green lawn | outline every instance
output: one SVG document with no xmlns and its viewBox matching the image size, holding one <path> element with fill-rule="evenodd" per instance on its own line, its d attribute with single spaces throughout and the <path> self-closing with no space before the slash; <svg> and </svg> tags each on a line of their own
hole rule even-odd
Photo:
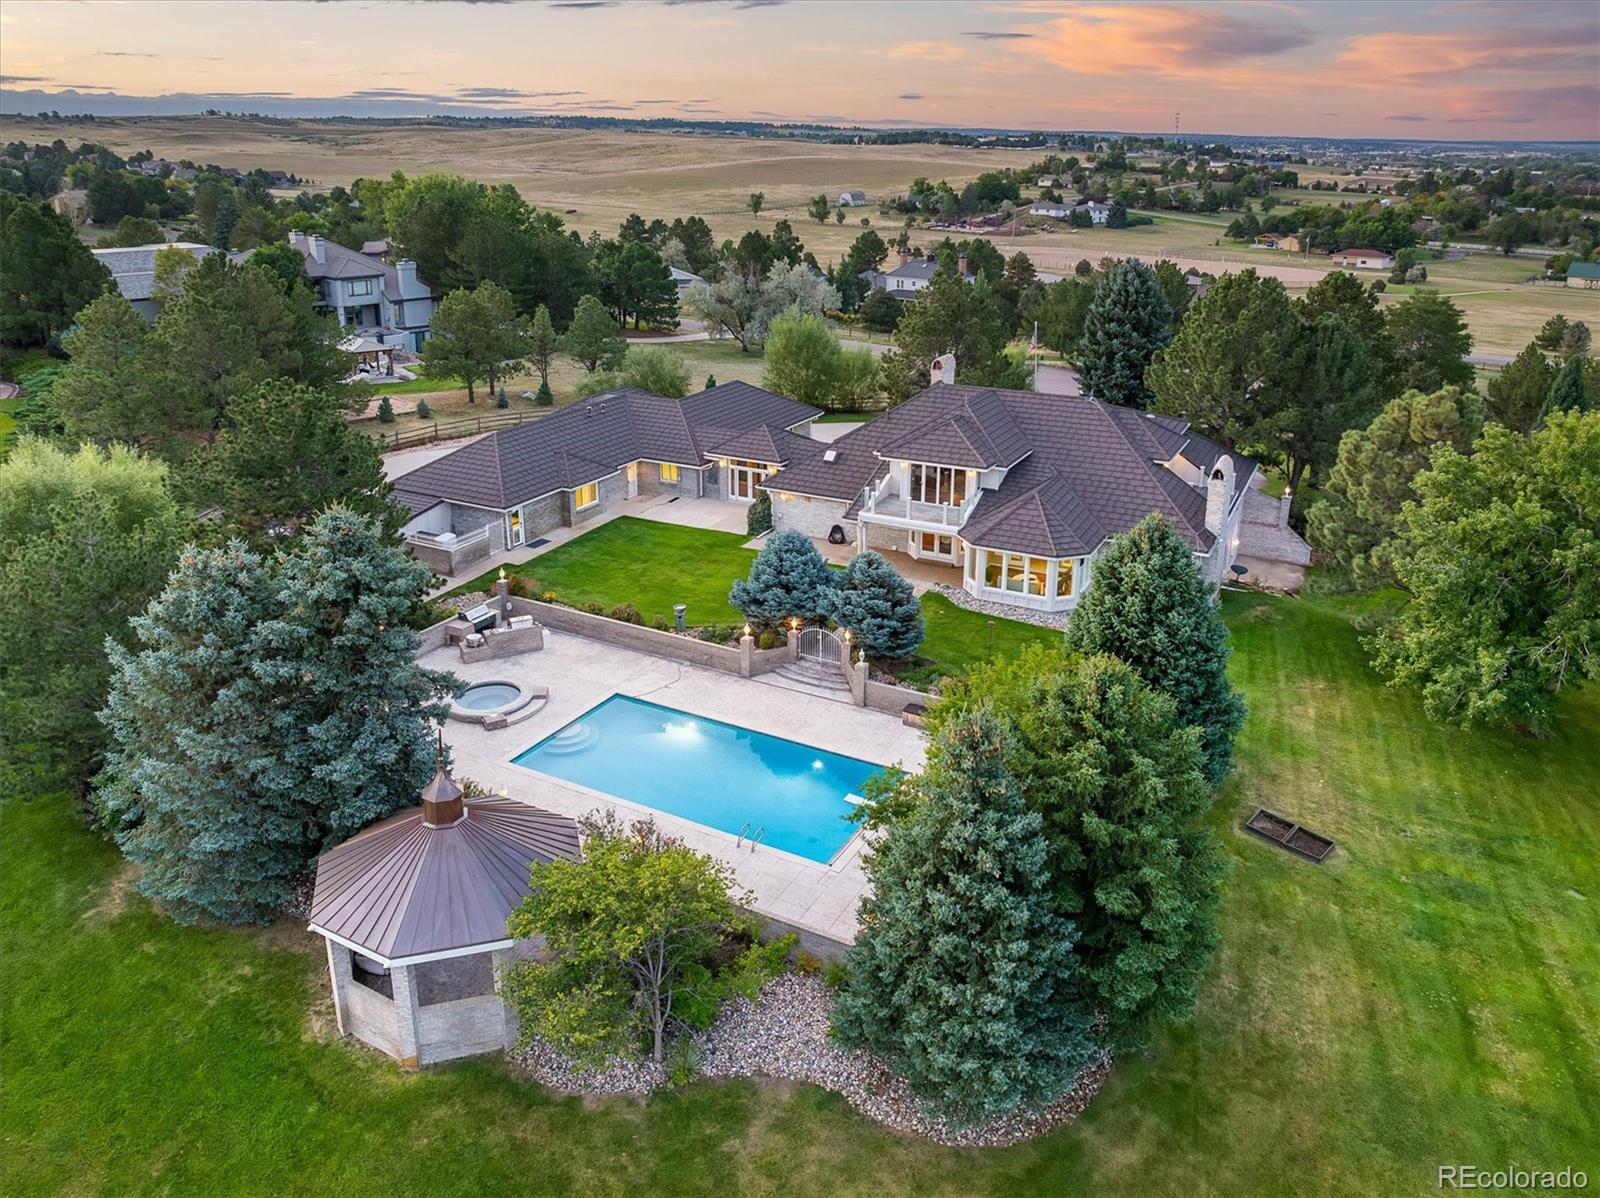
<svg viewBox="0 0 1600 1198">
<path fill-rule="evenodd" d="M 8 400 L 0 400 L 0 452 L 2 452 L 6 444 L 16 427 L 15 412 L 20 405 L 20 397 Z"/>
<path fill-rule="evenodd" d="M 538 580 L 540 590 L 554 590 L 562 602 L 574 605 L 596 601 L 608 606 L 631 602 L 645 617 L 662 616 L 671 619 L 676 602 L 688 604 L 687 618 L 692 625 L 743 623 L 743 617 L 726 602 L 733 581 L 747 574 L 755 552 L 744 548 L 745 535 L 692 528 L 624 516 L 598 526 L 580 536 L 509 570 Z M 496 574 L 493 570 L 457 588 L 456 592 L 488 589 Z"/>
<path fill-rule="evenodd" d="M 1162 1037 L 1147 1057 L 1123 1060 L 1081 1121 L 1030 1145 L 987 1151 L 943 1150 L 879 1130 L 811 1086 L 706 1083 L 644 1102 L 559 1100 L 510 1078 L 492 1059 L 406 1076 L 378 1057 L 335 1040 L 317 944 L 291 922 L 260 932 L 176 928 L 129 894 L 115 853 L 81 829 L 64 797 L 0 802 L 0 1190 L 8 1194 L 319 1194 L 367 1190 L 433 1194 L 898 1196 L 923 1195 L 1408 1195 L 1434 1192 L 1437 1163 L 1600 1168 L 1600 789 L 1592 768 L 1600 731 L 1600 696 L 1593 689 L 1565 705 L 1558 736 L 1536 743 L 1505 733 L 1444 730 L 1424 720 L 1414 695 L 1384 688 L 1367 668 L 1353 619 L 1366 603 L 1227 595 L 1224 610 L 1236 638 L 1235 677 L 1251 703 L 1236 775 L 1224 789 L 1212 820 L 1232 863 L 1222 909 L 1223 947 L 1191 1024 Z M 1237 831 L 1256 804 L 1268 805 L 1338 839 L 1340 851 L 1316 867 Z"/>
</svg>

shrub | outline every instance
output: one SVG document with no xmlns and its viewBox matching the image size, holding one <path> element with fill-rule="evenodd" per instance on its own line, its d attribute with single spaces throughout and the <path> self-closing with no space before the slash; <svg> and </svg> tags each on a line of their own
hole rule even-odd
<svg viewBox="0 0 1600 1198">
<path fill-rule="evenodd" d="M 558 593 L 553 590 L 546 590 L 539 593 L 538 597 L 540 601 L 551 604 L 557 604 L 561 602 Z"/>
<path fill-rule="evenodd" d="M 388 424 L 395 422 L 396 416 L 389 396 L 385 395 L 380 398 L 376 416 L 377 420 L 381 423 Z"/>
<path fill-rule="evenodd" d="M 505 409 L 509 407 L 509 402 L 505 387 L 502 385 L 498 390 L 496 401 L 496 407 L 500 409 Z"/>
<path fill-rule="evenodd" d="M 717 386 L 717 382 L 714 373 L 707 375 L 704 386 L 705 391 Z"/>
<path fill-rule="evenodd" d="M 431 408 L 425 399 L 419 399 L 416 406 L 415 413 L 418 419 L 426 420 L 432 417 Z"/>
<path fill-rule="evenodd" d="M 841 961 L 827 963 L 823 971 L 823 978 L 826 985 L 835 990 L 842 990 L 848 982 L 848 967 Z"/>
<path fill-rule="evenodd" d="M 752 537 L 758 536 L 770 530 L 773 525 L 770 495 L 763 489 L 747 510 L 747 534 Z"/>
<path fill-rule="evenodd" d="M 795 961 L 795 970 L 804 976 L 814 976 L 821 972 L 823 964 L 819 958 L 807 952 L 800 952 Z"/>
<path fill-rule="evenodd" d="M 699 1071 L 700 1063 L 700 1053 L 696 1044 L 687 1037 L 680 1037 L 671 1042 L 666 1052 L 664 1065 L 670 1084 L 677 1088 L 687 1085 Z"/>
<path fill-rule="evenodd" d="M 736 639 L 740 633 L 739 626 L 720 624 L 703 626 L 699 631 L 702 639 L 719 644 L 726 644 Z"/>
<path fill-rule="evenodd" d="M 507 577 L 507 589 L 509 594 L 521 598 L 534 598 L 538 584 L 537 580 L 520 574 L 510 573 Z"/>
<path fill-rule="evenodd" d="M 607 615 L 612 619 L 638 625 L 644 622 L 641 614 L 634 605 L 626 603 L 619 603 L 610 608 Z"/>
<path fill-rule="evenodd" d="M 673 631 L 674 626 L 671 620 L 664 616 L 656 615 L 649 618 L 647 622 L 649 627 L 658 631 L 668 632 Z"/>
<path fill-rule="evenodd" d="M 771 628 L 761 631 L 757 639 L 757 644 L 760 649 L 766 650 L 776 648 L 780 642 L 777 632 Z"/>
<path fill-rule="evenodd" d="M 554 405 L 554 398 L 547 381 L 541 381 L 533 402 L 538 406 L 546 407 Z"/>
<path fill-rule="evenodd" d="M 597 615 L 605 615 L 605 610 L 604 605 L 597 601 L 586 601 L 578 605 L 580 610 L 588 614 Z"/>
</svg>

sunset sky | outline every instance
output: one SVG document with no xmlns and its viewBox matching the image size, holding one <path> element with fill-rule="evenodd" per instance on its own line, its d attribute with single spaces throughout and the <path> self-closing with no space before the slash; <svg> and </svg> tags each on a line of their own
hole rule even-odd
<svg viewBox="0 0 1600 1198">
<path fill-rule="evenodd" d="M 278 2 L 0 0 L 0 110 L 7 112 L 183 113 L 213 107 L 288 115 L 565 112 L 874 124 L 1170 131 L 1179 112 L 1183 132 L 1460 139 L 1600 139 L 1600 3 L 1533 2 L 1147 3 L 841 3 L 770 0 L 668 0 L 658 3 L 568 2 Z"/>
</svg>

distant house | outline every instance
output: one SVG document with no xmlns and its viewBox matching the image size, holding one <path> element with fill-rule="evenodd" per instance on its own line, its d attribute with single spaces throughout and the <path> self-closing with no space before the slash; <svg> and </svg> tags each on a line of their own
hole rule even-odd
<svg viewBox="0 0 1600 1198">
<path fill-rule="evenodd" d="M 65 217 L 75 225 L 81 225 L 86 221 L 88 213 L 86 189 L 72 189 L 59 192 L 50 199 L 51 210 L 57 214 Z"/>
<path fill-rule="evenodd" d="M 892 297 L 904 301 L 914 299 L 919 292 L 929 286 L 940 264 L 936 257 L 916 258 L 902 255 L 900 264 L 892 271 L 866 271 L 861 276 L 866 282 L 869 290 L 882 289 Z M 969 283 L 977 277 L 968 271 L 966 255 L 958 257 L 958 270 Z"/>
<path fill-rule="evenodd" d="M 1111 210 L 1110 205 L 1094 201 L 1088 201 L 1077 206 L 1081 209 L 1086 208 L 1094 225 L 1107 225 Z"/>
<path fill-rule="evenodd" d="M 1072 207 L 1064 201 L 1045 201 L 1041 200 L 1034 203 L 1028 210 L 1030 215 L 1047 217 L 1051 219 L 1060 220 L 1066 219 Z"/>
<path fill-rule="evenodd" d="M 837 206 L 841 208 L 863 206 L 867 205 L 867 198 L 865 192 L 860 190 L 850 190 L 840 193 Z"/>
<path fill-rule="evenodd" d="M 679 268 L 669 267 L 680 301 L 691 286 L 705 281 L 701 276 Z"/>
<path fill-rule="evenodd" d="M 416 264 L 408 258 L 391 264 L 375 257 L 349 249 L 320 236 L 290 231 L 289 244 L 302 253 L 306 272 L 319 291 L 318 307 L 335 314 L 340 324 L 382 343 L 419 351 L 426 338 L 436 303 L 432 289 L 417 276 Z"/>
<path fill-rule="evenodd" d="M 387 264 L 390 260 L 391 243 L 387 237 L 364 242 L 360 252 L 365 255 L 376 258 L 380 261 Z"/>
<path fill-rule="evenodd" d="M 153 298 L 156 259 L 161 250 L 170 249 L 189 252 L 197 261 L 219 251 L 214 247 L 197 243 L 175 242 L 132 247 L 92 250 L 93 255 L 109 270 L 120 293 L 140 314 L 146 321 L 153 324 L 159 314 L 159 306 Z"/>
<path fill-rule="evenodd" d="M 1299 252 L 1302 248 L 1298 236 L 1292 235 L 1260 234 L 1253 241 L 1254 247 L 1289 252 Z"/>
<path fill-rule="evenodd" d="M 1063 180 L 1059 177 L 1045 176 L 1039 176 L 1036 182 L 1039 189 L 1052 189 L 1059 188 L 1065 185 Z"/>
<path fill-rule="evenodd" d="M 1574 262 L 1569 265 L 1565 279 L 1565 286 L 1569 288 L 1577 288 L 1593 290 L 1600 290 L 1600 263 L 1586 262 Z"/>
<path fill-rule="evenodd" d="M 296 185 L 296 177 L 287 171 L 279 170 L 266 171 L 268 187 L 275 189 L 287 189 Z"/>
<path fill-rule="evenodd" d="M 1393 267 L 1395 260 L 1392 254 L 1374 249 L 1354 248 L 1336 252 L 1331 257 L 1336 265 L 1364 269 L 1389 269 Z"/>
</svg>

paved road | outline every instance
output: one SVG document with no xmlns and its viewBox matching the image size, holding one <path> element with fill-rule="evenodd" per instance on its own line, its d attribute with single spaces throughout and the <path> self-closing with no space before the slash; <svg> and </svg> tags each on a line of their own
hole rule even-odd
<svg viewBox="0 0 1600 1198">
<path fill-rule="evenodd" d="M 1465 360 L 1470 364 L 1484 366 L 1504 366 L 1513 361 L 1513 357 L 1508 355 L 1490 354 L 1468 354 Z"/>
</svg>

